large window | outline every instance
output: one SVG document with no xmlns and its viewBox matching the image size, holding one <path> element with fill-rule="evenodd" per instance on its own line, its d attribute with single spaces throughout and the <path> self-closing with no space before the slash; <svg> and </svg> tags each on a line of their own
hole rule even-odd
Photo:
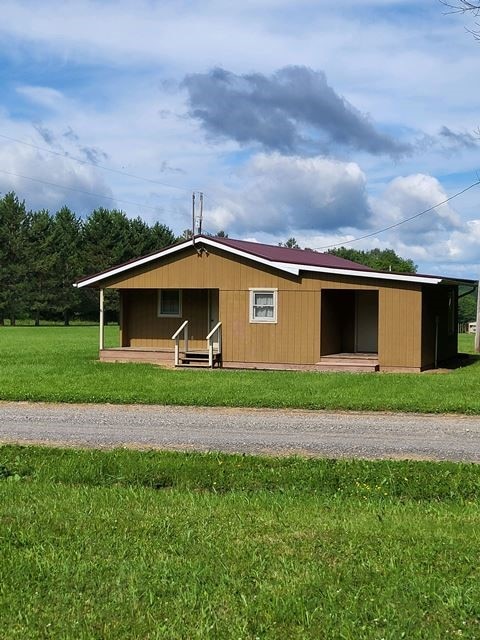
<svg viewBox="0 0 480 640">
<path fill-rule="evenodd" d="M 160 289 L 158 297 L 158 317 L 182 317 L 182 303 L 181 290 L 175 289 Z"/>
<path fill-rule="evenodd" d="M 250 323 L 277 323 L 277 289 L 250 289 Z"/>
</svg>

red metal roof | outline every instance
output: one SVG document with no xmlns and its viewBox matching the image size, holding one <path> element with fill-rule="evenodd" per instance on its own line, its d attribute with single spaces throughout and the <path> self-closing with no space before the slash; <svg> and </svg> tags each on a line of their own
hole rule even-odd
<svg viewBox="0 0 480 640">
<path fill-rule="evenodd" d="M 329 268 L 347 269 L 363 271 L 372 271 L 372 269 L 364 265 L 330 254 L 306 250 L 290 248 L 234 239 L 214 237 L 215 242 L 271 261 Z M 201 236 L 197 236 L 196 239 L 201 242 Z"/>
</svg>

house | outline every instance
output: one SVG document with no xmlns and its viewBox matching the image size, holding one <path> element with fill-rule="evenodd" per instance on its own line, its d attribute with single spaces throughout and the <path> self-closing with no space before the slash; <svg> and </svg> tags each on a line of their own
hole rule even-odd
<svg viewBox="0 0 480 640">
<path fill-rule="evenodd" d="M 457 355 L 457 306 L 460 285 L 476 287 L 476 281 L 429 275 L 380 272 L 333 255 L 238 240 L 201 235 L 78 281 L 75 286 L 100 288 L 100 360 L 105 361 L 136 361 L 183 365 L 221 365 L 225 367 L 330 370 L 397 371 L 416 372 L 432 367 Z M 120 291 L 120 348 L 105 349 L 103 339 L 103 291 L 106 287 Z"/>
</svg>

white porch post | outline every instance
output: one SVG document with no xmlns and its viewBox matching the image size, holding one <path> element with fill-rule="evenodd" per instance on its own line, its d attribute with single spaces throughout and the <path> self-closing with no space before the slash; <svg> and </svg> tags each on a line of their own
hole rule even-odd
<svg viewBox="0 0 480 640">
<path fill-rule="evenodd" d="M 476 322 L 475 345 L 475 352 L 480 354 L 480 281 L 477 286 L 477 307 Z"/>
<path fill-rule="evenodd" d="M 102 350 L 104 349 L 104 290 L 102 287 L 99 291 L 100 295 L 99 296 L 99 349 Z"/>
</svg>

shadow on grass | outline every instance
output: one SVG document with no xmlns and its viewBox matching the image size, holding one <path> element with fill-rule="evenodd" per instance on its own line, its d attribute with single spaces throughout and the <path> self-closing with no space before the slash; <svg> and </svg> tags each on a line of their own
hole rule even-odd
<svg viewBox="0 0 480 640">
<path fill-rule="evenodd" d="M 439 363 L 438 369 L 432 369 L 427 371 L 433 372 L 438 371 L 444 371 L 442 370 L 452 371 L 474 365 L 480 361 L 480 354 L 458 353 L 457 356 L 446 361 L 443 361 Z"/>
</svg>

